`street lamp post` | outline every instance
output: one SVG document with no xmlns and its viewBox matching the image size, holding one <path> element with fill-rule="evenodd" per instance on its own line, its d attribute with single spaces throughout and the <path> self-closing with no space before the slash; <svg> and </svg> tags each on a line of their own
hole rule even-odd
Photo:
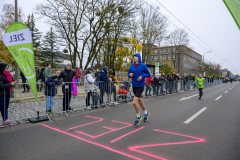
<svg viewBox="0 0 240 160">
<path fill-rule="evenodd" d="M 208 51 L 210 52 L 203 53 L 203 57 L 202 68 L 202 72 L 204 68 L 203 69 L 204 65 L 204 54 L 210 53 L 212 51 Z M 202 73 L 204 73 L 203 71 Z"/>
</svg>

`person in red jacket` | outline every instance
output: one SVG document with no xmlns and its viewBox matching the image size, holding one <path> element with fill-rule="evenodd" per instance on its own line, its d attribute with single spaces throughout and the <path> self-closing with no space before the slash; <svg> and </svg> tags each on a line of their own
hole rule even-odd
<svg viewBox="0 0 240 160">
<path fill-rule="evenodd" d="M 150 96 L 152 95 L 150 94 L 152 89 L 151 87 L 151 83 L 153 80 L 153 78 L 151 77 L 147 77 L 145 83 L 146 88 L 145 91 L 145 96 Z M 149 94 L 147 95 L 147 93 L 149 90 Z"/>
</svg>

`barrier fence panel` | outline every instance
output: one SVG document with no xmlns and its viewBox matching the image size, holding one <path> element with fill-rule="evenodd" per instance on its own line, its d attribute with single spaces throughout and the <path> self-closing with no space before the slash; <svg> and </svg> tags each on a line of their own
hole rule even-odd
<svg viewBox="0 0 240 160">
<path fill-rule="evenodd" d="M 82 82 L 70 82 L 54 86 L 52 82 L 50 87 L 44 84 L 46 83 L 36 83 L 38 86 L 38 94 L 37 94 L 39 102 L 37 103 L 35 102 L 35 98 L 30 88 L 28 92 L 29 83 L 19 83 L 13 87 L 13 92 L 10 93 L 10 98 L 9 102 L 8 113 L 8 119 L 14 122 L 23 123 L 27 122 L 27 118 L 37 117 L 37 113 L 39 110 L 40 116 L 50 116 L 68 115 L 68 113 L 82 111 L 86 109 L 90 109 L 102 107 L 116 106 L 120 102 L 128 102 L 132 101 L 134 97 L 133 90 L 132 81 L 121 81 L 117 82 L 95 82 L 90 90 L 87 89 L 88 86 Z M 195 88 L 197 84 L 192 80 L 186 81 L 182 80 L 174 81 L 174 82 L 166 80 L 167 81 L 161 81 L 161 85 L 149 86 L 145 85 L 144 90 L 142 94 L 143 98 L 153 95 L 153 87 L 155 87 L 155 95 L 163 95 L 174 92 L 187 90 L 191 90 Z M 221 79 L 215 79 L 212 83 L 212 85 L 217 85 L 223 83 Z M 206 88 L 207 87 L 211 86 L 211 83 L 206 80 L 204 84 Z"/>
</svg>

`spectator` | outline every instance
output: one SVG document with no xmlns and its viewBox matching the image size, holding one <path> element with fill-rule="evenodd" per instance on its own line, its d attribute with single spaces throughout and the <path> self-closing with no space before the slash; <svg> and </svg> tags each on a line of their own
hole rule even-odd
<svg viewBox="0 0 240 160">
<path fill-rule="evenodd" d="M 36 78 L 36 82 L 38 83 L 41 71 L 38 67 L 37 63 L 36 65 L 35 63 L 35 68 Z M 37 91 L 41 91 L 39 90 L 40 86 L 37 84 Z"/>
<path fill-rule="evenodd" d="M 95 73 L 96 81 L 97 81 L 96 86 L 99 87 L 99 82 L 98 84 L 100 73 L 98 67 L 97 70 Z"/>
<path fill-rule="evenodd" d="M 70 105 L 69 107 L 70 103 L 72 94 L 71 95 L 72 90 L 72 86 L 71 84 L 72 80 L 75 75 L 75 72 L 71 70 L 71 64 L 67 64 L 66 68 L 62 71 L 58 77 L 59 78 L 61 79 L 62 77 L 62 84 L 63 100 L 63 111 L 71 110 Z"/>
<path fill-rule="evenodd" d="M 110 103 L 110 91 L 109 82 L 111 82 L 111 78 L 110 80 L 107 75 L 108 69 L 108 68 L 109 67 L 105 66 L 104 65 L 103 70 L 100 71 L 99 81 L 100 97 L 100 104 L 103 105 L 104 105 L 103 96 L 104 96 L 104 92 L 106 91 L 108 96 L 107 95 L 108 99 L 107 97 L 107 103 Z"/>
<path fill-rule="evenodd" d="M 152 78 L 151 85 L 151 86 L 153 90 L 153 95 L 156 95 L 156 91 L 155 84 L 154 80 L 155 76 L 151 75 L 151 80 Z"/>
<path fill-rule="evenodd" d="M 16 82 L 12 77 L 10 71 L 9 73 L 9 68 L 7 64 L 3 63 L 0 63 L 0 109 L 3 120 L 3 124 L 0 122 L 0 128 L 5 126 L 4 125 L 2 124 L 11 125 L 13 124 L 13 123 L 9 121 L 8 116 L 8 112 L 9 102 L 12 90 L 12 87 L 17 84 L 17 80 Z"/>
<path fill-rule="evenodd" d="M 185 91 L 190 90 L 189 81 L 190 83 L 188 75 L 185 76 L 186 89 Z"/>
<path fill-rule="evenodd" d="M 52 74 L 51 65 L 52 64 L 48 63 L 46 68 L 45 69 L 45 80 L 47 80 Z"/>
<path fill-rule="evenodd" d="M 196 84 L 195 80 L 196 80 L 194 73 L 192 76 L 193 86 L 194 90 L 196 88 Z"/>
<path fill-rule="evenodd" d="M 111 93 L 114 93 L 114 101 L 115 105 L 118 105 L 120 103 L 117 103 L 116 98 L 116 79 L 115 78 L 113 69 L 109 69 L 108 73 L 108 77 L 112 79 L 111 86 Z"/>
<path fill-rule="evenodd" d="M 24 90 L 22 93 L 25 93 L 26 92 L 26 88 L 27 88 L 27 92 L 29 92 L 30 88 L 29 87 L 27 83 L 26 85 L 26 81 L 27 81 L 25 76 L 21 70 L 20 76 L 22 77 L 22 83 L 25 83 L 23 84 Z"/>
<path fill-rule="evenodd" d="M 98 95 L 97 90 L 98 89 L 94 88 L 94 91 L 92 99 L 93 101 L 92 106 L 94 106 L 97 110 L 98 106 L 98 102 L 100 98 L 99 93 Z"/>
<path fill-rule="evenodd" d="M 167 78 L 169 82 L 169 94 L 173 94 L 173 76 L 169 74 L 168 74 Z"/>
<path fill-rule="evenodd" d="M 153 80 L 151 77 L 147 77 L 146 80 L 145 85 L 146 87 L 145 92 L 145 96 L 149 96 L 153 96 L 150 94 L 152 89 L 151 86 L 150 88 L 151 83 Z M 147 95 L 147 94 L 148 90 L 149 92 L 150 93 Z"/>
<path fill-rule="evenodd" d="M 178 93 L 178 86 L 179 78 L 179 74 L 175 75 L 177 74 L 174 72 L 173 73 L 173 92 Z"/>
<path fill-rule="evenodd" d="M 45 80 L 45 65 L 42 65 L 42 67 L 39 78 L 42 84 L 41 83 L 40 91 L 40 93 L 42 89 L 45 88 L 45 82 L 44 84 Z"/>
<path fill-rule="evenodd" d="M 160 96 L 163 95 L 165 95 L 164 91 L 163 93 L 164 88 L 165 78 L 165 73 L 162 73 L 161 77 L 160 78 L 161 83 Z"/>
<path fill-rule="evenodd" d="M 45 90 L 46 100 L 46 113 L 49 114 L 53 114 L 54 112 L 52 110 L 54 103 L 54 98 L 57 94 L 57 86 L 63 83 L 62 82 L 61 80 L 57 80 L 57 76 L 55 75 L 53 75 L 49 77 L 45 82 L 46 86 Z"/>
<path fill-rule="evenodd" d="M 156 90 L 155 88 L 156 92 L 157 97 L 159 94 L 159 89 L 161 86 L 161 74 L 160 74 L 156 76 L 155 76 L 154 80 L 155 86 Z"/>
<path fill-rule="evenodd" d="M 88 68 L 86 71 L 86 73 L 84 79 L 84 89 L 87 94 L 86 101 L 86 107 L 85 109 L 89 110 L 91 109 L 90 104 L 90 98 L 94 92 L 94 85 L 95 79 L 93 77 L 93 70 L 92 68 Z M 93 106 L 92 108 L 94 108 Z"/>
</svg>

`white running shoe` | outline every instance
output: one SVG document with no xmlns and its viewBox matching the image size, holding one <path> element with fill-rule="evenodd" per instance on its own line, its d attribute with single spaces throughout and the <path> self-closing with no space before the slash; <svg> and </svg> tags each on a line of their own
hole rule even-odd
<svg viewBox="0 0 240 160">
<path fill-rule="evenodd" d="M 113 104 L 117 105 L 120 103 L 116 102 Z"/>
<path fill-rule="evenodd" d="M 11 123 L 8 119 L 4 121 L 4 124 L 9 125 L 13 125 L 12 121 Z"/>
<path fill-rule="evenodd" d="M 0 128 L 3 128 L 5 126 L 2 124 L 0 124 Z"/>
<path fill-rule="evenodd" d="M 84 110 L 89 110 L 93 109 L 89 106 L 84 108 L 86 109 Z"/>
</svg>

